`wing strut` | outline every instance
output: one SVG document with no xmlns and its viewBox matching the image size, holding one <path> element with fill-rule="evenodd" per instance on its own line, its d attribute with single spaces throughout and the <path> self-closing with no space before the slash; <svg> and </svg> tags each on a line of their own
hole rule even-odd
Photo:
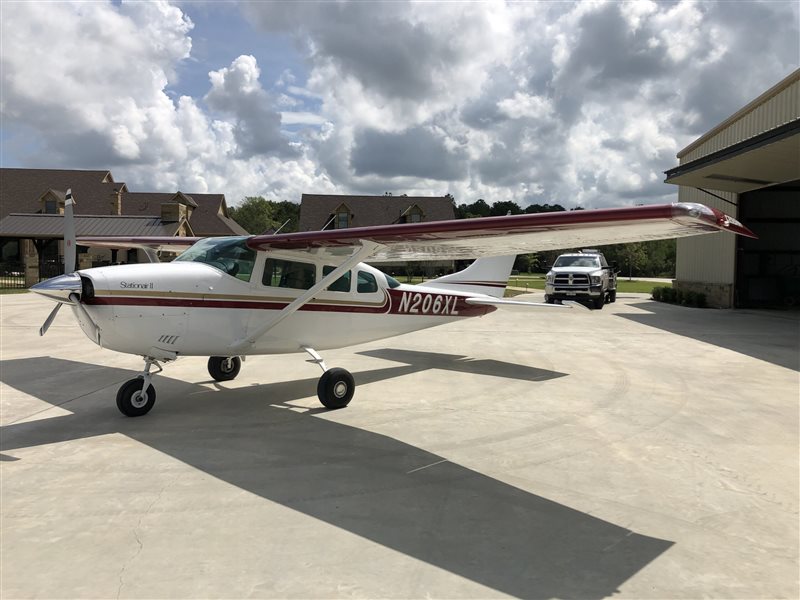
<svg viewBox="0 0 800 600">
<path fill-rule="evenodd" d="M 312 299 L 321 291 L 328 287 L 353 266 L 369 258 L 382 246 L 378 243 L 362 240 L 361 245 L 354 253 L 321 280 L 284 308 L 274 317 L 245 338 L 238 340 L 231 345 L 230 350 L 235 353 L 252 344 Z"/>
</svg>

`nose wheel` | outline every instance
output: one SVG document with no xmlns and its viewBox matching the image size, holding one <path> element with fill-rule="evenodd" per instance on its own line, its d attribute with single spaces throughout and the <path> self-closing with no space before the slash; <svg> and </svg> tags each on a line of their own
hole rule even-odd
<svg viewBox="0 0 800 600">
<path fill-rule="evenodd" d="M 145 367 L 141 375 L 124 383 L 118 391 L 116 399 L 117 407 L 127 417 L 138 417 L 147 414 L 154 406 L 156 399 L 156 392 L 151 380 L 152 375 L 161 372 L 162 368 L 156 360 L 145 357 Z M 154 373 L 149 372 L 153 365 L 159 370 Z"/>
</svg>

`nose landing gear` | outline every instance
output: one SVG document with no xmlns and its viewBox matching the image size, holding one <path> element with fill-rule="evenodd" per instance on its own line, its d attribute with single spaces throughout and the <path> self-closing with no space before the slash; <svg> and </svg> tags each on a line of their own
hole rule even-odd
<svg viewBox="0 0 800 600">
<path fill-rule="evenodd" d="M 151 382 L 152 375 L 159 373 L 164 369 L 154 358 L 145 357 L 145 367 L 141 375 L 124 383 L 118 391 L 116 399 L 117 407 L 127 417 L 138 417 L 147 414 L 154 406 L 156 399 L 155 389 Z M 154 364 L 158 370 L 153 373 L 149 371 Z"/>
</svg>

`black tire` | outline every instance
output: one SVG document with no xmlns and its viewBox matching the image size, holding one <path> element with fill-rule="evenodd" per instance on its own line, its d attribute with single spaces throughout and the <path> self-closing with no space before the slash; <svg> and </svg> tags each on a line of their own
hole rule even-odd
<svg viewBox="0 0 800 600">
<path fill-rule="evenodd" d="M 227 357 L 211 356 L 208 361 L 208 371 L 211 377 L 217 381 L 227 381 L 232 380 L 239 374 L 241 367 L 241 359 L 238 357 Z"/>
<path fill-rule="evenodd" d="M 602 309 L 605 303 L 605 293 L 601 293 L 601 295 L 597 298 L 593 300 L 593 305 L 595 309 Z"/>
<path fill-rule="evenodd" d="M 337 368 L 332 368 L 325 372 L 318 382 L 317 393 L 320 401 L 327 409 L 337 409 L 346 407 L 352 399 L 355 388 L 355 384 L 353 376 L 345 369 Z"/>
<path fill-rule="evenodd" d="M 155 403 L 156 399 L 156 394 L 154 386 L 151 383 L 145 394 L 142 391 L 144 381 L 141 377 L 137 377 L 128 381 L 120 387 L 117 394 L 116 401 L 118 409 L 126 416 L 131 417 L 137 417 L 145 415 L 151 410 Z"/>
<path fill-rule="evenodd" d="M 609 292 L 608 302 L 610 303 L 614 303 L 616 299 L 616 290 L 613 290 Z"/>
<path fill-rule="evenodd" d="M 554 304 L 555 302 L 555 301 L 551 296 L 547 295 L 545 295 L 545 302 L 548 304 Z"/>
</svg>

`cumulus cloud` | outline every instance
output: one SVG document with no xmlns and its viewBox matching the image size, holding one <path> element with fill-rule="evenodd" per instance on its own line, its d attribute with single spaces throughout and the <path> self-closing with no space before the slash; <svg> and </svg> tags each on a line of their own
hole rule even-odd
<svg viewBox="0 0 800 600">
<path fill-rule="evenodd" d="M 725 2 L 523 3 L 307 2 L 242 3 L 238 9 L 266 39 L 292 40 L 293 65 L 276 69 L 268 82 L 261 71 L 280 63 L 282 56 L 259 54 L 257 47 L 226 48 L 226 55 L 203 52 L 209 76 L 206 90 L 181 95 L 180 66 L 192 60 L 193 5 L 162 2 L 15 3 L 4 10 L 2 62 L 4 153 L 18 164 L 43 167 L 109 168 L 138 189 L 176 189 L 225 192 L 232 201 L 254 193 L 296 201 L 302 192 L 454 194 L 459 202 L 509 200 L 593 207 L 672 200 L 676 189 L 663 183 L 663 171 L 675 165 L 676 152 L 797 67 L 799 37 L 797 3 Z M 213 18 L 202 35 L 213 37 Z"/>
</svg>

